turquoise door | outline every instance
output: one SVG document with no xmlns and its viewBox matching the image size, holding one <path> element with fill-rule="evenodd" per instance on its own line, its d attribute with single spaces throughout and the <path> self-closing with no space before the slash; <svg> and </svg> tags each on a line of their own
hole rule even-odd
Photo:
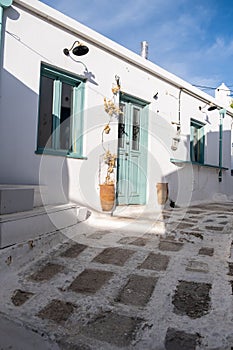
<svg viewBox="0 0 233 350">
<path fill-rule="evenodd" d="M 118 133 L 118 160 L 117 183 L 117 205 L 140 204 L 146 204 L 147 168 L 147 160 L 148 128 L 148 104 L 144 101 L 139 100 L 125 95 L 121 95 L 120 105 L 123 113 L 119 118 Z"/>
</svg>

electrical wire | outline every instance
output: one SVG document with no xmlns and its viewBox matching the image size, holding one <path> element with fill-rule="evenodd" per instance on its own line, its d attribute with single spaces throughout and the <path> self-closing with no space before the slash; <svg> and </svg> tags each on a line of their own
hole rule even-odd
<svg viewBox="0 0 233 350">
<path fill-rule="evenodd" d="M 207 86 L 201 85 L 192 84 L 192 86 L 197 87 L 204 90 L 211 90 L 226 91 L 231 91 L 229 92 L 233 93 L 233 90 L 229 89 L 222 89 L 220 88 Z M 233 85 L 228 86 L 231 87 L 233 87 Z"/>
</svg>

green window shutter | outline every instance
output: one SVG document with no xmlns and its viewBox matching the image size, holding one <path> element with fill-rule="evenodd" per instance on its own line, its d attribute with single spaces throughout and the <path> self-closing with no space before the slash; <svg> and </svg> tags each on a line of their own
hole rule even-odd
<svg viewBox="0 0 233 350">
<path fill-rule="evenodd" d="M 83 152 L 83 123 L 84 101 L 84 83 L 80 83 L 79 85 L 74 87 L 73 92 L 73 122 L 72 143 L 72 153 L 78 154 L 78 155 L 82 156 Z"/>
<path fill-rule="evenodd" d="M 53 149 L 59 149 L 60 147 L 60 115 L 61 97 L 61 93 L 62 83 L 58 80 L 54 80 L 54 86 L 53 84 L 54 89 L 53 102 L 52 116 L 53 120 L 53 126 L 52 145 Z"/>
</svg>

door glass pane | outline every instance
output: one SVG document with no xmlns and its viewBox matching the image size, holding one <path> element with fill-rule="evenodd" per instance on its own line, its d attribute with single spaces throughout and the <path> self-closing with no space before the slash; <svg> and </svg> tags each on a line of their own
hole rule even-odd
<svg viewBox="0 0 233 350">
<path fill-rule="evenodd" d="M 124 113 L 119 115 L 118 133 L 118 145 L 120 148 L 124 148 L 125 144 L 125 134 L 126 136 L 125 129 L 125 104 L 121 103 L 120 105 L 120 109 Z"/>
<path fill-rule="evenodd" d="M 140 111 L 139 109 L 134 107 L 133 110 L 133 119 L 132 142 L 132 149 L 138 151 L 139 149 L 140 131 Z"/>
<path fill-rule="evenodd" d="M 72 111 L 72 106 L 73 86 L 70 85 L 62 82 L 61 108 L 60 115 L 60 149 L 69 150 L 71 147 L 71 136 L 72 116 L 73 112 Z"/>
<path fill-rule="evenodd" d="M 51 148 L 52 142 L 53 119 L 52 117 L 53 95 L 53 79 L 49 78 L 45 76 L 42 76 L 41 79 L 40 95 L 39 118 L 38 141 L 38 147 L 41 148 Z"/>
</svg>

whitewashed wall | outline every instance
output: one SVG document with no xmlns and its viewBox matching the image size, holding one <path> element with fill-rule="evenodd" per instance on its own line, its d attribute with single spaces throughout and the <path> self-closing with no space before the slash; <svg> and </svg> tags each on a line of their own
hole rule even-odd
<svg viewBox="0 0 233 350">
<path fill-rule="evenodd" d="M 98 186 L 99 156 L 102 152 L 101 143 L 101 132 L 108 119 L 103 107 L 103 97 L 112 97 L 111 90 L 115 75 L 120 76 L 122 91 L 150 102 L 148 153 L 148 185 L 147 192 L 148 204 L 158 209 L 156 189 L 156 182 L 169 182 L 170 199 L 183 206 L 191 201 L 211 200 L 216 193 L 233 194 L 231 171 L 223 172 L 223 183 L 218 183 L 218 173 L 216 169 L 187 165 L 178 166 L 171 163 L 170 158 L 189 160 L 190 118 L 204 122 L 205 114 L 198 107 L 206 104 L 202 100 L 194 97 L 174 86 L 179 85 L 181 80 L 173 76 L 174 85 L 157 77 L 159 68 L 154 65 L 155 73 L 149 73 L 139 67 L 146 62 L 138 56 L 138 65 L 131 63 L 131 56 L 136 60 L 136 55 L 128 51 L 128 60 L 121 59 L 121 51 L 118 57 L 105 47 L 110 44 L 107 38 L 103 49 L 93 41 L 81 37 L 74 34 L 15 4 L 5 12 L 4 56 L 0 82 L 0 155 L 1 163 L 0 182 L 4 183 L 48 185 L 53 202 L 62 202 L 66 199 L 100 210 Z M 88 159 L 70 159 L 62 157 L 36 154 L 38 115 L 38 102 L 41 62 L 45 62 L 83 77 L 85 64 L 95 83 L 87 81 L 85 95 L 84 138 L 84 155 Z M 207 112 L 210 123 L 206 123 L 206 144 L 205 163 L 218 165 L 218 141 L 219 111 Z M 223 122 L 224 135 L 223 140 L 223 166 L 230 167 L 231 161 L 231 117 L 227 115 Z M 63 54 L 63 49 L 71 46 L 75 40 L 81 40 L 90 48 L 89 53 L 75 61 Z M 110 133 L 106 138 L 107 144 L 113 152 L 117 153 L 117 122 L 114 122 Z M 176 133 L 176 124 L 179 120 L 179 97 L 180 104 L 181 138 L 177 151 L 171 151 L 172 138 Z M 42 10 L 51 11 L 45 5 L 37 4 Z M 152 99 L 158 91 L 158 100 Z M 58 15 L 55 10 L 51 10 L 52 15 Z M 33 5 L 36 1 L 29 0 Z M 171 75 L 167 73 L 170 81 Z"/>
</svg>

